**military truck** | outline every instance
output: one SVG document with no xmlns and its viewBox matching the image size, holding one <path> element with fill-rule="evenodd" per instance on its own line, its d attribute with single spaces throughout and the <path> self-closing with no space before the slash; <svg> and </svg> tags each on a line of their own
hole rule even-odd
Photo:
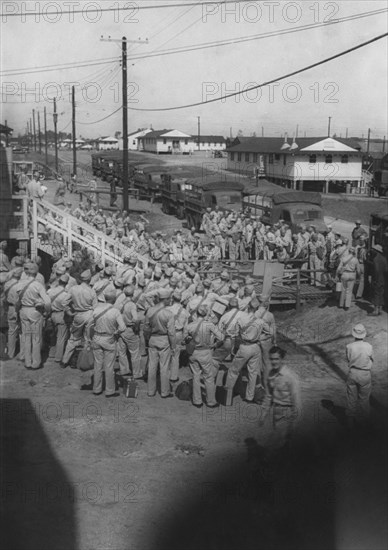
<svg viewBox="0 0 388 550">
<path fill-rule="evenodd" d="M 187 187 L 184 192 L 185 193 L 184 208 L 186 220 L 190 226 L 199 229 L 202 221 L 202 216 L 208 207 L 214 209 L 217 207 L 223 211 L 230 211 L 239 212 L 242 207 L 242 193 L 244 189 L 244 185 L 240 182 L 226 181 L 218 176 L 213 177 L 193 179 L 186 180 Z"/>
<path fill-rule="evenodd" d="M 244 192 L 243 207 L 253 211 L 254 215 L 259 215 L 262 223 L 272 225 L 276 223 L 281 219 L 290 226 L 291 230 L 296 232 L 301 225 L 314 225 L 319 232 L 326 232 L 327 228 L 324 219 L 321 194 L 317 192 L 295 191 L 289 191 L 282 189 L 270 191 L 264 193 L 258 189 L 252 189 L 246 188 Z"/>
<path fill-rule="evenodd" d="M 162 174 L 167 174 L 170 168 L 161 164 L 140 164 L 136 166 L 133 176 L 134 187 L 140 190 L 140 194 L 150 198 L 157 199 L 161 197 L 162 181 Z"/>
<path fill-rule="evenodd" d="M 381 245 L 386 255 L 388 252 L 388 214 L 373 213 L 370 215 L 369 232 L 369 251 L 376 245 Z"/>
<path fill-rule="evenodd" d="M 192 190 L 192 185 L 187 182 L 187 178 L 173 178 L 168 174 L 162 174 L 162 181 L 163 183 L 161 191 L 162 207 L 162 211 L 167 214 L 175 214 L 180 219 L 185 219 L 185 201 L 186 191 Z"/>
</svg>

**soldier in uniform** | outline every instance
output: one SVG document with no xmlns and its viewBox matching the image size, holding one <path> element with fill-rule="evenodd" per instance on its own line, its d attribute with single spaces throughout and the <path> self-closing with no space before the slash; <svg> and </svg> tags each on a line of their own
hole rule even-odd
<svg viewBox="0 0 388 550">
<path fill-rule="evenodd" d="M 230 353 L 232 353 L 235 345 L 235 341 L 237 334 L 237 322 L 241 317 L 241 313 L 238 306 L 239 306 L 238 300 L 235 296 L 229 300 L 229 308 L 227 312 L 223 314 L 219 321 L 218 326 L 221 331 L 225 336 L 224 344 L 223 345 L 224 349 Z"/>
<path fill-rule="evenodd" d="M 181 303 L 182 295 L 181 291 L 176 289 L 172 295 L 173 304 L 167 308 L 174 314 L 174 320 L 176 336 L 176 343 L 175 352 L 172 354 L 171 359 L 170 382 L 178 382 L 179 378 L 179 363 L 180 353 L 183 348 L 183 336 L 187 326 L 189 315 Z"/>
<path fill-rule="evenodd" d="M 264 321 L 261 333 L 260 332 L 259 343 L 261 351 L 262 367 L 262 384 L 267 391 L 268 389 L 268 377 L 271 367 L 269 352 L 272 347 L 276 345 L 276 325 L 274 315 L 269 310 L 270 297 L 261 294 L 258 299 L 260 305 L 258 309 L 255 313 L 255 317 Z"/>
<path fill-rule="evenodd" d="M 170 390 L 170 365 L 171 355 L 175 353 L 176 343 L 176 337 L 174 319 L 174 314 L 167 307 L 170 296 L 170 292 L 163 288 L 158 291 L 159 299 L 159 303 L 148 310 L 145 317 L 144 328 L 144 332 L 145 342 L 149 349 L 148 376 L 148 396 L 153 397 L 156 393 L 156 379 L 158 364 L 160 365 L 161 397 L 163 398 L 174 397 Z"/>
<path fill-rule="evenodd" d="M 229 273 L 225 270 L 223 271 L 222 271 L 219 278 L 215 279 L 212 283 L 211 290 L 221 296 L 222 295 L 227 295 L 229 291 L 230 284 L 229 281 Z"/>
<path fill-rule="evenodd" d="M 7 314 L 8 324 L 8 357 L 11 359 L 15 357 L 16 352 L 16 348 L 20 333 L 20 328 L 18 316 L 15 307 L 18 301 L 18 293 L 16 289 L 23 272 L 23 267 L 13 268 L 11 277 L 4 285 L 4 289 L 5 301 L 8 306 Z M 22 350 L 20 348 L 21 356 L 23 358 Z"/>
<path fill-rule="evenodd" d="M 51 303 L 49 298 L 43 285 L 35 279 L 38 272 L 38 266 L 30 262 L 26 271 L 26 278 L 20 281 L 15 288 L 19 295 L 20 308 L 20 316 L 22 335 L 22 343 L 24 347 L 24 354 L 25 368 L 30 369 L 38 369 L 42 367 L 41 362 L 41 356 L 42 336 L 44 317 L 42 312 L 49 313 Z"/>
<path fill-rule="evenodd" d="M 72 356 L 77 346 L 80 344 L 84 334 L 86 326 L 92 317 L 93 311 L 97 305 L 97 296 L 95 291 L 90 287 L 91 273 L 89 269 L 80 274 L 81 283 L 79 285 L 75 286 L 70 289 L 71 301 L 71 307 L 74 314 L 72 325 L 70 331 L 70 337 L 67 344 L 61 365 L 62 368 L 66 368 L 70 362 Z"/>
<path fill-rule="evenodd" d="M 54 361 L 60 363 L 62 360 L 66 344 L 69 337 L 69 325 L 67 319 L 65 319 L 65 313 L 69 308 L 71 300 L 71 294 L 67 291 L 67 287 L 69 280 L 69 275 L 65 272 L 58 280 L 58 286 L 48 289 L 48 295 L 51 301 L 51 317 L 55 330 L 56 340 Z"/>
<path fill-rule="evenodd" d="M 264 324 L 264 320 L 255 318 L 255 312 L 259 305 L 258 299 L 254 298 L 249 303 L 247 313 L 242 313 L 240 318 L 237 323 L 236 331 L 241 342 L 231 365 L 229 369 L 225 386 L 227 390 L 232 391 L 242 369 L 246 364 L 248 372 L 248 382 L 246 390 L 245 401 L 249 402 L 253 402 L 256 383 L 257 378 L 261 370 L 261 352 L 259 343 L 260 335 Z"/>
<path fill-rule="evenodd" d="M 103 390 L 103 372 L 105 372 L 105 397 L 116 397 L 119 395 L 116 391 L 114 370 L 114 366 L 116 358 L 117 337 L 126 331 L 126 327 L 122 315 L 113 305 L 116 299 L 116 291 L 107 290 L 104 295 L 105 303 L 98 303 L 87 322 L 86 331 L 86 339 L 89 343 L 91 339 L 91 330 L 94 326 L 92 341 L 92 347 L 94 358 L 94 368 L 93 391 L 94 395 L 100 395 Z"/>
<path fill-rule="evenodd" d="M 360 244 L 359 239 L 362 235 L 366 240 L 368 236 L 368 235 L 367 231 L 363 228 L 362 229 L 361 220 L 357 220 L 355 223 L 355 227 L 352 231 L 352 247 L 356 247 Z"/>
<path fill-rule="evenodd" d="M 369 415 L 369 403 L 372 385 L 371 382 L 371 370 L 373 363 L 373 351 L 372 347 L 369 343 L 364 341 L 367 334 L 365 327 L 361 324 L 357 324 L 352 330 L 354 341 L 346 346 L 346 356 L 348 361 L 349 369 L 348 377 L 346 382 L 347 404 L 347 415 L 350 421 L 355 420 L 358 418 L 364 423 Z"/>
<path fill-rule="evenodd" d="M 139 322 L 136 304 L 133 300 L 135 288 L 131 284 L 124 287 L 124 294 L 125 298 L 118 307 L 116 301 L 115 305 L 122 315 L 126 327 L 125 331 L 121 333 L 118 342 L 118 351 L 120 370 L 120 374 L 125 375 L 129 373 L 129 365 L 127 355 L 127 349 L 131 355 L 132 374 L 135 379 L 143 378 L 143 374 L 141 368 L 140 341 L 139 334 Z"/>
<path fill-rule="evenodd" d="M 213 348 L 216 340 L 223 341 L 223 334 L 217 326 L 209 320 L 205 319 L 208 313 L 208 308 L 202 304 L 197 311 L 198 318 L 187 326 L 187 335 L 193 339 L 195 348 L 189 359 L 189 365 L 193 375 L 193 405 L 198 408 L 202 407 L 201 382 L 201 374 L 204 380 L 206 395 L 206 405 L 210 408 L 215 408 L 219 406 L 215 398 L 215 379 L 216 371 L 213 359 Z"/>
<path fill-rule="evenodd" d="M 351 306 L 354 284 L 355 286 L 356 277 L 360 272 L 360 268 L 358 260 L 355 254 L 355 248 L 351 247 L 344 254 L 337 269 L 337 276 L 341 278 L 342 288 L 340 298 L 339 307 L 348 310 Z"/>
</svg>

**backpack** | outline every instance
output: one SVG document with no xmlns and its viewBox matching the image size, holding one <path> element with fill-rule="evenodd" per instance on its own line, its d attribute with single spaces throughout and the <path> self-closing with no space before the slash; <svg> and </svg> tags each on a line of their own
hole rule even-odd
<svg viewBox="0 0 388 550">
<path fill-rule="evenodd" d="M 187 401 L 191 401 L 193 392 L 193 381 L 191 378 L 190 380 L 186 380 L 181 382 L 177 387 L 175 392 L 175 396 L 180 400 Z"/>
</svg>

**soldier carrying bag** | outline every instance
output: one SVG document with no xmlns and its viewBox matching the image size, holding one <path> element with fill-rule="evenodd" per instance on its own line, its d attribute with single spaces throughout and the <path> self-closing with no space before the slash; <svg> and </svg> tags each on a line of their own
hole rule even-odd
<svg viewBox="0 0 388 550">
<path fill-rule="evenodd" d="M 195 345 L 196 345 L 195 339 L 203 322 L 203 320 L 201 320 L 198 324 L 193 334 L 189 335 L 185 338 L 186 350 L 187 355 L 190 356 L 192 355 L 195 349 Z"/>
</svg>

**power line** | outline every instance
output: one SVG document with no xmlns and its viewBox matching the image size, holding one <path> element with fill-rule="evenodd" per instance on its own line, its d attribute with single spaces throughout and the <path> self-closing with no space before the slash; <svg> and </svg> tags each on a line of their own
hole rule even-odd
<svg viewBox="0 0 388 550">
<path fill-rule="evenodd" d="M 268 85 L 291 77 L 334 60 L 366 46 L 388 36 L 388 33 L 384 33 L 358 45 L 353 47 L 315 63 L 277 78 L 271 80 L 258 85 L 249 87 L 242 91 L 234 92 L 217 98 L 179 106 L 162 108 L 138 108 L 128 107 L 128 109 L 135 111 L 145 111 L 149 112 L 164 111 L 168 111 L 188 108 L 195 107 L 206 104 L 221 101 L 221 100 L 236 96 L 261 88 Z"/>
<path fill-rule="evenodd" d="M 228 1 L 225 0 L 217 2 L 212 1 L 194 2 L 190 2 L 170 4 L 151 5 L 143 6 L 137 5 L 133 6 L 129 6 L 105 8 L 86 9 L 66 11 L 60 11 L 60 15 L 86 14 L 85 13 L 91 14 L 93 13 L 116 12 L 124 12 L 129 11 L 136 12 L 140 10 L 163 9 L 169 9 L 179 7 L 186 7 L 190 6 L 197 7 L 206 5 L 237 4 L 250 2 L 253 0 L 234 0 Z M 35 12 L 25 12 L 3 13 L 3 17 L 47 16 L 51 14 L 56 15 L 59 13 L 47 10 L 45 12 L 41 11 Z"/>
<path fill-rule="evenodd" d="M 388 8 L 381 8 L 383 9 L 365 12 L 332 20 L 322 23 L 314 23 L 297 27 L 242 37 L 232 39 L 208 42 L 164 50 L 151 52 L 147 54 L 140 54 L 133 56 L 128 56 L 127 60 L 136 60 L 189 52 L 199 50 L 230 45 L 262 39 L 280 36 L 317 28 L 321 28 L 330 25 L 351 21 L 382 14 L 387 12 Z M 19 69 L 9 69 L 0 72 L 1 76 L 15 76 L 19 74 L 30 74 L 60 70 L 75 69 L 110 63 L 120 60 L 117 56 L 111 58 L 102 58 L 95 60 L 86 60 L 82 62 L 71 62 L 63 64 L 49 65 L 40 67 Z"/>
<path fill-rule="evenodd" d="M 89 125 L 91 125 L 99 123 L 109 118 L 118 112 L 122 109 L 122 106 L 120 106 L 120 107 L 108 115 L 101 119 L 96 121 L 90 122 L 85 122 L 77 121 L 78 124 Z"/>
</svg>

